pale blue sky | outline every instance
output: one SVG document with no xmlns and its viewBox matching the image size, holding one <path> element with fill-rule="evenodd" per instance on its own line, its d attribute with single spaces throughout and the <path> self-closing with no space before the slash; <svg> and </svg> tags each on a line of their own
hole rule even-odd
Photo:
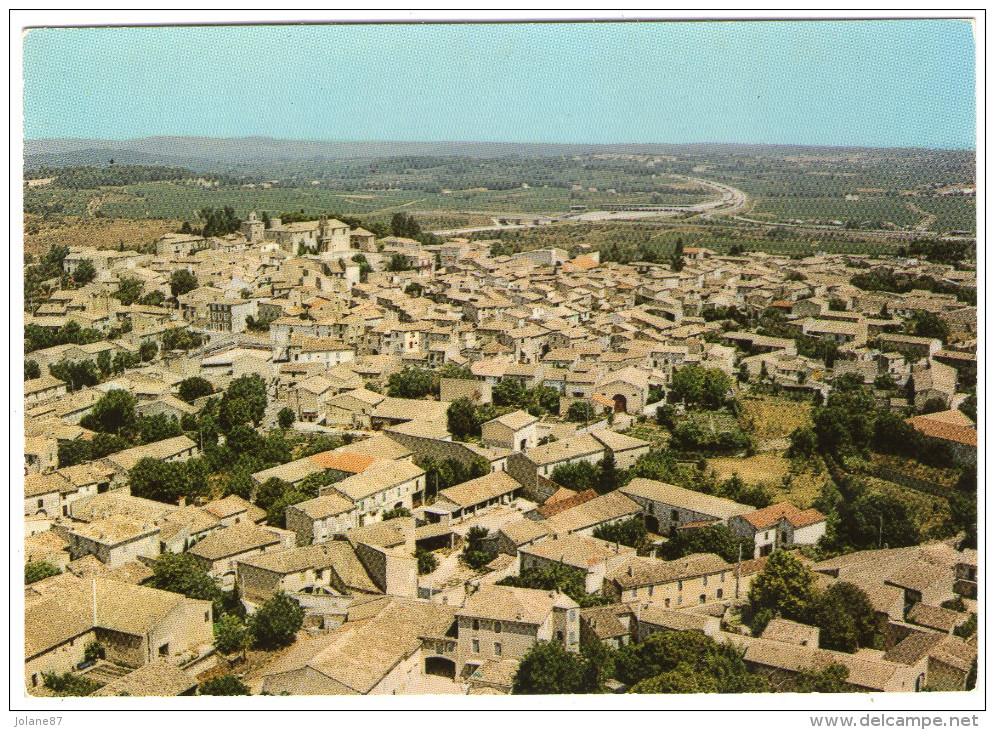
<svg viewBox="0 0 995 730">
<path fill-rule="evenodd" d="M 274 26 L 45 29 L 30 31 L 24 41 L 24 138 L 60 137 L 129 138 L 154 135 L 255 136 L 332 140 L 666 143 L 717 142 L 975 148 L 975 49 L 971 25 L 964 20 L 441 25 Z"/>
</svg>

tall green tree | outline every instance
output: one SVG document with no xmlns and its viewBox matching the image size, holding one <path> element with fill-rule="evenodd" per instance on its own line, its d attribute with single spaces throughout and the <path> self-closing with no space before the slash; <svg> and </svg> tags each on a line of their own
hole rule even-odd
<svg viewBox="0 0 995 730">
<path fill-rule="evenodd" d="M 290 645 L 295 641 L 296 635 L 303 625 L 304 611 L 296 600 L 282 591 L 277 591 L 271 599 L 263 604 L 251 618 L 250 629 L 256 646 L 268 650 L 280 648 Z"/>
<path fill-rule="evenodd" d="M 814 599 L 810 613 L 810 622 L 820 628 L 820 647 L 844 652 L 853 653 L 861 646 L 871 646 L 875 632 L 876 622 L 874 608 L 865 592 L 851 583 L 841 582 L 835 584 Z"/>
<path fill-rule="evenodd" d="M 189 598 L 212 601 L 214 616 L 219 617 L 223 610 L 223 595 L 215 580 L 202 568 L 192 556 L 186 553 L 171 553 L 167 552 L 158 556 L 152 566 L 153 576 L 149 582 L 150 587 L 181 594 Z"/>
<path fill-rule="evenodd" d="M 777 550 L 769 556 L 764 567 L 752 582 L 749 594 L 749 598 L 754 611 L 761 609 L 769 609 L 790 620 L 800 620 L 806 617 L 807 608 L 810 604 L 815 577 L 794 555 L 785 550 Z"/>
<path fill-rule="evenodd" d="M 176 269 L 170 276 L 170 288 L 171 292 L 174 297 L 188 293 L 197 287 L 197 277 L 187 269 Z"/>
<path fill-rule="evenodd" d="M 559 643 L 543 641 L 537 641 L 522 658 L 513 679 L 512 694 L 525 695 L 556 694 L 572 694 L 582 692 L 584 684 L 584 668 L 581 658 L 576 654 L 568 651 Z"/>
<path fill-rule="evenodd" d="M 178 396 L 187 403 L 191 403 L 198 398 L 213 394 L 214 392 L 214 387 L 209 381 L 201 377 L 194 376 L 183 380 L 177 385 L 178 391 Z"/>
<path fill-rule="evenodd" d="M 198 690 L 198 695 L 219 696 L 247 696 L 252 694 L 248 686 L 231 674 L 219 676 L 210 678 L 199 685 Z"/>
<path fill-rule="evenodd" d="M 115 388 L 103 395 L 94 405 L 90 413 L 85 416 L 79 423 L 85 427 L 95 431 L 117 434 L 135 429 L 137 419 L 135 411 L 136 399 L 131 393 L 122 389 Z"/>
</svg>

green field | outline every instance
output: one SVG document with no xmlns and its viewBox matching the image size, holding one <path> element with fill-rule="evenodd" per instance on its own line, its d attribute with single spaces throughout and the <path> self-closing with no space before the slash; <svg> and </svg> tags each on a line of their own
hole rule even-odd
<svg viewBox="0 0 995 730">
<path fill-rule="evenodd" d="M 903 199 L 884 197 L 862 197 L 856 201 L 848 201 L 841 197 L 823 197 L 819 198 L 799 197 L 760 198 L 752 211 L 752 216 L 760 219 L 783 220 L 825 221 L 832 220 L 867 222 L 890 222 L 900 226 L 910 226 L 919 222 L 922 218 L 908 209 Z"/>
<path fill-rule="evenodd" d="M 26 207 L 60 203 L 63 215 L 83 215 L 94 198 L 102 199 L 99 209 L 103 216 L 123 218 L 193 219 L 198 209 L 231 205 L 239 217 L 245 217 L 251 210 L 275 212 L 298 210 L 316 214 L 333 212 L 348 215 L 389 214 L 393 212 L 418 210 L 468 213 L 493 212 L 552 214 L 565 212 L 573 205 L 584 205 L 593 208 L 612 203 L 648 204 L 655 200 L 663 204 L 688 204 L 699 202 L 707 197 L 699 194 L 657 193 L 655 199 L 648 193 L 615 194 L 604 192 L 574 191 L 562 188 L 521 188 L 509 190 L 465 190 L 448 193 L 431 193 L 414 190 L 369 190 L 343 191 L 314 187 L 295 188 L 275 186 L 271 188 L 226 187 L 208 188 L 184 183 L 157 182 L 100 190 L 74 190 L 48 186 L 26 192 Z"/>
</svg>

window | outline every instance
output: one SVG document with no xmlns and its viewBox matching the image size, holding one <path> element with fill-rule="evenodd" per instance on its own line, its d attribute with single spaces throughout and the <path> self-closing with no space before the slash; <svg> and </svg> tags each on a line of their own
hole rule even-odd
<svg viewBox="0 0 995 730">
<path fill-rule="evenodd" d="M 651 584 L 648 588 L 648 594 L 651 598 L 653 596 L 654 590 L 654 586 L 652 585 Z"/>
<path fill-rule="evenodd" d="M 38 499 L 37 502 L 37 506 L 39 509 L 43 508 L 44 504 L 44 500 L 42 499 Z"/>
<path fill-rule="evenodd" d="M 495 642 L 494 645 L 494 653 L 497 657 L 502 655 L 502 646 L 500 642 Z"/>
<path fill-rule="evenodd" d="M 716 590 L 716 598 L 720 600 L 723 596 L 723 589 L 720 588 Z"/>
<path fill-rule="evenodd" d="M 315 572 L 315 576 L 316 580 L 321 580 L 323 577 L 323 569 L 316 569 Z"/>
<path fill-rule="evenodd" d="M 473 618 L 472 623 L 472 627 L 474 631 L 478 631 L 480 627 L 479 620 Z"/>
<path fill-rule="evenodd" d="M 682 603 L 682 596 L 679 595 L 677 598 L 677 604 L 679 607 Z"/>
<path fill-rule="evenodd" d="M 501 633 L 502 631 L 502 625 L 500 621 L 495 621 L 494 626 L 494 632 L 497 633 Z"/>
<path fill-rule="evenodd" d="M 672 521 L 676 521 L 679 519 L 679 515 L 678 510 L 674 509 L 675 510 L 671 510 L 671 519 Z"/>
<path fill-rule="evenodd" d="M 564 635 L 562 631 L 556 631 L 555 633 L 555 637 L 557 641 L 563 641 Z"/>
<path fill-rule="evenodd" d="M 576 620 L 576 610 L 574 609 L 570 609 L 568 613 L 568 621 L 572 621 Z"/>
<path fill-rule="evenodd" d="M 705 575 L 702 580 L 703 580 L 703 586 L 707 586 L 708 584 L 708 577 L 709 576 Z"/>
<path fill-rule="evenodd" d="M 683 581 L 678 579 L 677 586 L 678 591 L 681 591 L 683 588 Z"/>
<path fill-rule="evenodd" d="M 665 598 L 664 605 L 665 603 L 665 608 L 669 608 L 671 599 L 669 598 Z"/>
<path fill-rule="evenodd" d="M 477 639 L 473 639 L 472 642 L 472 649 L 474 653 L 479 653 L 480 650 L 479 645 L 479 640 Z"/>
<path fill-rule="evenodd" d="M 209 622 L 210 620 L 210 613 L 205 611 L 204 618 L 205 623 Z"/>
<path fill-rule="evenodd" d="M 162 657 L 168 656 L 169 652 L 169 647 L 168 643 L 161 645 L 158 649 L 158 655 Z"/>
<path fill-rule="evenodd" d="M 37 686 L 38 677 L 37 673 L 33 674 L 32 673 L 31 682 L 32 682 L 32 686 Z"/>
<path fill-rule="evenodd" d="M 724 570 L 720 575 L 720 582 L 724 582 L 726 574 Z"/>
<path fill-rule="evenodd" d="M 706 601 L 706 595 L 702 593 L 699 597 L 699 603 L 703 605 Z"/>
</svg>

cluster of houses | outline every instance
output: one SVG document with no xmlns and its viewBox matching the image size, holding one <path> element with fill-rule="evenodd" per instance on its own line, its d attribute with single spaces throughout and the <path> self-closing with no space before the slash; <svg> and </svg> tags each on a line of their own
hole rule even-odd
<svg viewBox="0 0 995 730">
<path fill-rule="evenodd" d="M 960 463 L 976 462 L 977 430 L 957 408 L 976 369 L 976 310 L 947 295 L 915 291 L 900 296 L 865 292 L 848 283 L 854 273 L 882 265 L 969 287 L 975 280 L 950 266 L 823 254 L 796 260 L 760 253 L 724 257 L 706 249 L 686 249 L 686 266 L 603 263 L 593 248 L 574 256 L 558 248 L 492 257 L 489 242 L 454 239 L 433 248 L 405 238 L 381 238 L 334 220 L 266 224 L 251 214 L 239 233 L 216 238 L 176 233 L 156 241 L 154 253 L 72 248 L 63 265 L 69 276 L 87 260 L 97 273 L 87 285 L 53 292 L 25 321 L 55 332 L 72 322 L 114 337 L 86 345 L 64 344 L 28 353 L 41 375 L 24 381 L 25 562 L 46 562 L 62 572 L 26 586 L 25 682 L 29 692 L 43 692 L 44 673 L 80 672 L 103 684 L 100 694 L 192 693 L 198 675 L 228 660 L 213 649 L 212 604 L 149 587 L 154 561 L 164 553 L 185 553 L 252 612 L 281 590 L 303 606 L 306 620 L 298 642 L 246 678 L 256 692 L 301 694 L 508 693 L 520 660 L 538 640 L 559 642 L 570 652 L 595 639 L 618 647 L 660 630 L 693 630 L 738 646 L 748 665 L 788 689 L 798 673 L 842 662 L 855 690 L 964 689 L 978 648 L 953 633 L 976 610 L 977 557 L 944 544 L 862 552 L 811 565 L 824 587 L 843 580 L 863 587 L 874 606 L 885 645 L 852 655 L 820 649 L 817 628 L 778 619 L 759 638 L 729 630 L 724 618 L 774 551 L 816 544 L 827 528 L 824 514 L 784 502 L 761 509 L 642 477 L 608 493 L 569 490 L 552 480 L 557 467 L 612 459 L 623 470 L 650 451 L 651 443 L 623 433 L 637 418 L 654 415 L 678 368 L 694 363 L 743 379 L 827 395 L 835 378 L 853 373 L 874 388 L 880 405 L 898 410 L 940 400 L 941 410 L 908 419 L 923 435 L 949 445 Z M 201 376 L 219 390 L 246 373 L 263 377 L 270 397 L 262 428 L 274 427 L 279 409 L 290 408 L 302 432 L 350 434 L 345 445 L 251 474 L 256 488 L 275 477 L 294 486 L 321 474 L 318 496 L 286 507 L 285 528 L 267 524 L 266 512 L 240 496 L 172 505 L 131 495 L 128 472 L 144 457 L 179 462 L 201 454 L 200 443 L 184 434 L 74 465 L 59 465 L 59 444 L 96 436 L 79 424 L 103 395 L 118 388 L 134 395 L 138 418 L 161 415 L 181 421 L 200 409 L 178 398 L 181 381 Z M 732 563 L 711 552 L 667 561 L 594 536 L 600 528 L 637 519 L 654 540 L 707 525 L 723 525 L 755 546 Z M 510 381 L 525 388 L 549 387 L 560 395 L 560 413 L 538 418 L 520 409 L 485 422 L 479 441 L 462 442 L 449 433 L 446 410 L 455 399 L 491 404 L 495 387 Z M 799 355 L 796 341 L 729 328 L 710 313 L 730 307 L 756 314 L 775 308 L 797 337 L 833 341 L 840 353 L 833 365 Z M 563 593 L 497 584 L 504 578 L 544 567 L 572 572 L 588 593 L 607 597 L 609 604 L 585 609 Z M 389 378 L 405 369 L 452 366 L 440 380 L 439 400 L 385 396 Z M 456 555 L 472 527 L 483 528 L 495 560 L 469 575 Z M 54 364 L 84 360 L 101 366 L 101 383 L 75 389 L 50 373 Z M 950 343 L 902 334 L 904 321 L 918 313 L 937 315 L 951 330 Z M 474 478 L 442 489 L 419 464 L 453 460 L 478 469 Z M 158 305 L 123 305 L 113 294 L 128 276 L 162 296 Z M 174 296 L 170 277 L 181 268 L 196 277 L 196 287 Z M 592 405 L 593 418 L 574 423 L 562 417 L 578 401 Z M 436 552 L 439 567 L 420 576 L 419 551 Z M 197 335 L 197 346 L 177 346 L 176 331 Z M 136 357 L 149 340 L 160 346 L 149 362 Z M 95 642 L 104 656 L 95 663 L 85 650 Z M 106 368 L 125 352 L 129 366 Z"/>
</svg>

